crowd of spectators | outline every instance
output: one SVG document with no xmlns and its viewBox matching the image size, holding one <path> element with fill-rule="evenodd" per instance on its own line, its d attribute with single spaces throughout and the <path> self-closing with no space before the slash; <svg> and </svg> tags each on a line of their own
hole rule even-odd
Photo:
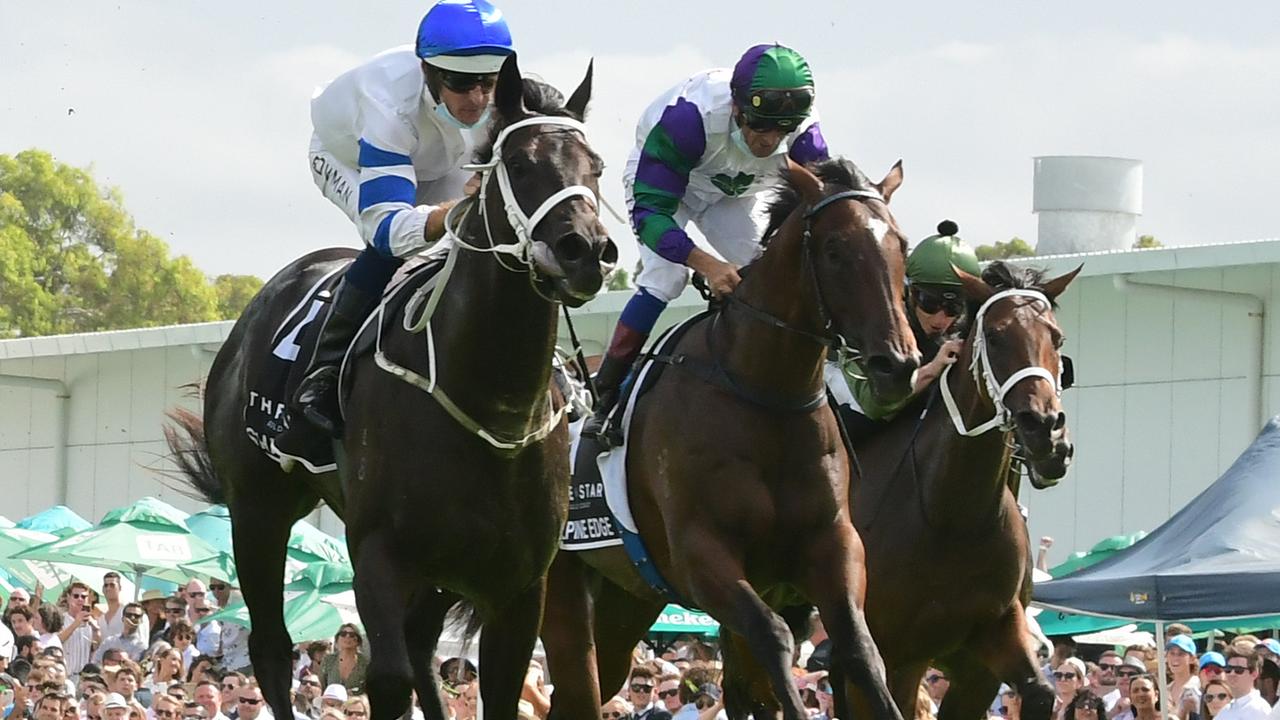
<svg viewBox="0 0 1280 720">
<path fill-rule="evenodd" d="M 16 589 L 8 600 L 0 627 L 0 720 L 274 720 L 252 673 L 247 650 L 248 632 L 239 626 L 206 619 L 233 600 L 234 589 L 225 583 L 193 580 L 171 595 L 150 590 L 137 602 L 122 601 L 120 577 L 109 572 L 98 590 L 75 581 L 54 602 Z M 1044 658 L 1043 677 L 1055 688 L 1054 720 L 1279 720 L 1280 641 L 1244 635 L 1198 648 L 1187 627 L 1174 624 L 1163 652 L 1167 671 L 1164 702 L 1156 678 L 1161 654 L 1149 644 L 1089 652 L 1063 637 Z M 715 648 L 690 634 L 667 644 L 638 645 L 627 681 L 605 700 L 600 720 L 717 720 L 724 717 L 721 668 Z M 360 628 L 346 623 L 329 639 L 297 647 L 292 697 L 294 720 L 369 720 L 369 704 L 363 690 L 369 661 Z M 797 649 L 792 676 L 812 720 L 833 720 L 833 695 L 829 680 L 830 642 L 816 616 L 813 635 Z M 477 668 L 467 659 L 438 660 L 442 698 L 452 720 L 474 720 L 479 712 Z M 548 682 L 539 659 L 533 660 L 526 675 L 520 707 L 520 720 L 544 720 L 555 686 Z M 951 685 L 945 668 L 929 668 L 921 682 L 916 720 L 934 719 Z M 1021 720 L 1021 701 L 1016 690 L 1004 685 L 991 706 L 990 720 Z M 413 717 L 422 718 L 416 702 Z"/>
</svg>

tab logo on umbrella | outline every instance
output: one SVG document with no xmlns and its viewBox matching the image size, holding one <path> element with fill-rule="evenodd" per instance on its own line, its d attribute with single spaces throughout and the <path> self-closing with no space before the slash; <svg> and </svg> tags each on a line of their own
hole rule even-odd
<svg viewBox="0 0 1280 720">
<path fill-rule="evenodd" d="M 135 539 L 136 548 L 140 558 L 149 562 L 161 561 L 176 562 L 188 562 L 192 560 L 192 554 L 187 538 L 170 534 L 138 534 Z"/>
</svg>

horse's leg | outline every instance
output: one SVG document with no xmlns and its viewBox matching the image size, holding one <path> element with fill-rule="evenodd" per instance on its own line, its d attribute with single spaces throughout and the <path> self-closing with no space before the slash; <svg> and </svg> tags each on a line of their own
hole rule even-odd
<svg viewBox="0 0 1280 720">
<path fill-rule="evenodd" d="M 833 643 L 833 655 L 850 682 L 861 688 L 863 697 L 876 717 L 902 719 L 889 691 L 884 663 L 868 628 L 862 606 L 865 595 L 865 553 L 860 539 L 849 523 L 836 523 L 828 532 L 811 541 L 806 558 L 810 571 L 801 587 L 807 595 L 816 601 L 825 627 Z"/>
<path fill-rule="evenodd" d="M 1015 603 L 996 624 L 974 633 L 973 653 L 992 675 L 1018 689 L 1022 702 L 1021 717 L 1025 720 L 1048 720 L 1052 714 L 1054 699 L 1054 690 L 1040 673 L 1037 654 L 1037 642 L 1027 626 L 1025 610 Z M 954 689 L 954 681 L 948 695 Z"/>
<path fill-rule="evenodd" d="M 293 524 L 314 507 L 318 500 L 298 479 L 284 476 L 277 465 L 263 459 L 252 471 L 231 475 L 227 486 L 237 489 L 230 494 L 228 505 L 232 527 L 234 551 L 242 592 L 254 626 L 248 642 L 251 661 L 263 695 L 277 717 L 292 717 L 291 689 L 292 643 L 283 619 L 283 594 L 286 547 Z M 237 477 L 247 478 L 244 482 L 234 482 Z"/>
<path fill-rule="evenodd" d="M 614 696 L 626 681 L 630 671 L 633 650 L 655 621 L 665 605 L 664 600 L 650 600 L 637 597 L 622 587 L 605 579 L 596 595 L 594 615 L 594 636 L 596 640 L 599 690 L 605 701 Z"/>
<path fill-rule="evenodd" d="M 518 704 L 536 641 L 545 600 L 546 580 L 545 574 L 513 597 L 490 617 L 486 617 L 480 640 L 480 656 L 479 681 L 485 716 L 495 718 L 515 718 L 518 713 Z"/>
<path fill-rule="evenodd" d="M 980 720 L 988 715 L 987 711 L 999 690 L 1000 680 L 984 663 L 980 654 L 970 647 L 938 659 L 939 664 L 947 669 L 951 683 L 939 709 L 938 720 Z"/>
<path fill-rule="evenodd" d="M 549 571 L 546 608 L 544 614 L 541 633 L 550 675 L 555 684 L 548 720 L 558 720 L 562 718 L 594 718 L 601 706 L 596 651 L 593 633 L 593 605 L 588 584 L 586 566 L 575 553 L 562 550 L 556 554 Z"/>
<path fill-rule="evenodd" d="M 771 680 L 775 697 L 780 701 L 784 717 L 788 720 L 804 720 L 807 715 L 790 671 L 794 647 L 792 633 L 786 622 L 763 601 L 749 582 L 737 549 L 705 528 L 689 528 L 685 536 L 683 563 L 697 570 L 686 573 L 692 600 L 730 630 L 742 635 Z"/>
<path fill-rule="evenodd" d="M 782 710 L 773 695 L 767 674 L 762 666 L 754 659 L 744 638 L 730 630 L 723 630 L 720 636 L 720 643 L 724 660 L 724 670 L 722 686 L 726 716 L 732 720 L 746 720 L 749 716 L 759 720 L 777 717 Z"/>
<path fill-rule="evenodd" d="M 353 536 L 356 599 L 360 616 L 365 624 L 370 646 L 370 661 L 367 672 L 366 688 L 371 705 L 372 720 L 395 720 L 405 713 L 409 706 L 413 676 L 406 636 L 409 630 L 406 613 L 413 586 L 409 584 L 412 571 L 400 566 L 391 529 L 384 526 L 362 536 Z"/>
<path fill-rule="evenodd" d="M 447 613 L 460 598 L 455 594 L 424 584 L 412 598 L 405 621 L 405 636 L 419 702 L 426 720 L 446 720 L 448 715 L 441 698 L 437 675 L 433 667 L 433 658 Z"/>
</svg>

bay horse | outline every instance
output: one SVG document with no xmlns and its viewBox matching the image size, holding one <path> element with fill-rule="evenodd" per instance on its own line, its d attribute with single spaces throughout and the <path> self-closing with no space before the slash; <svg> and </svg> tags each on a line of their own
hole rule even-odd
<svg viewBox="0 0 1280 720">
<path fill-rule="evenodd" d="M 195 489 L 229 506 L 238 572 L 253 624 L 249 653 L 264 694 L 278 717 L 290 717 L 291 643 L 282 618 L 282 578 L 290 526 L 324 499 L 344 518 L 353 560 L 357 603 L 372 648 L 367 683 L 374 720 L 390 720 L 405 714 L 414 687 L 427 718 L 446 718 L 431 660 L 447 613 L 460 599 L 468 602 L 486 629 L 480 640 L 482 700 L 494 717 L 514 718 L 545 601 L 545 577 L 567 514 L 568 444 L 562 410 L 552 406 L 549 388 L 559 303 L 580 305 L 598 292 L 618 253 L 599 220 L 596 203 L 602 162 L 587 144 L 582 121 L 591 93 L 591 69 L 567 102 L 548 86 L 522 79 L 513 54 L 498 73 L 489 141 L 480 150 L 481 191 L 456 207 L 447 223 L 453 228 L 452 273 L 432 315 L 428 339 L 402 328 L 399 317 L 384 330 L 381 344 L 389 356 L 413 358 L 423 367 L 433 351 L 438 391 L 432 396 L 379 368 L 369 353 L 355 359 L 354 378 L 345 407 L 345 434 L 339 447 L 340 488 L 331 477 L 286 472 L 246 439 L 242 409 L 276 327 L 309 287 L 354 253 L 343 250 L 322 250 L 295 261 L 267 283 L 242 315 L 211 366 L 203 418 L 185 417 L 186 437 L 171 427 L 170 446 Z M 447 389 L 452 409 L 438 392 Z"/>
<path fill-rule="evenodd" d="M 855 525 L 865 544 L 868 571 L 867 618 L 886 663 L 894 697 L 904 717 L 914 717 L 920 682 L 930 664 L 946 670 L 951 683 L 939 712 L 939 720 L 972 720 L 983 716 L 1003 681 L 1022 695 L 1022 716 L 1028 720 L 1049 720 L 1055 692 L 1039 671 L 1037 644 L 1026 624 L 1025 607 L 1029 601 L 1032 564 L 1028 532 L 1008 478 L 1016 447 L 1036 490 L 1052 486 L 1065 474 L 1073 454 L 1060 401 L 1063 335 L 1053 315 L 1057 300 L 1080 270 L 1048 280 L 1037 270 L 994 262 L 978 278 L 957 270 L 974 317 L 959 357 L 922 401 L 908 406 L 888 427 L 854 446 L 862 474 L 853 482 L 851 498 Z M 761 667 L 745 671 L 736 652 L 735 667 L 726 669 L 736 682 L 752 684 L 750 695 L 760 701 L 766 688 Z M 867 703 L 854 694 L 854 710 Z M 745 717 L 747 708 L 739 708 L 732 716 Z"/>
<path fill-rule="evenodd" d="M 638 399 L 628 432 L 627 471 L 630 508 L 652 563 L 676 593 L 747 639 L 754 657 L 763 664 L 788 720 L 807 718 L 791 677 L 792 634 L 761 593 L 793 589 L 823 609 L 839 653 L 882 717 L 900 718 L 888 690 L 881 660 L 863 617 L 863 549 L 849 517 L 848 457 L 823 387 L 823 366 L 829 347 L 851 345 L 861 352 L 877 391 L 890 399 L 906 396 L 919 356 L 901 304 L 906 244 L 886 203 L 903 179 L 900 162 L 876 185 L 849 161 L 832 160 L 809 169 L 792 166 L 773 206 L 766 250 L 743 274 L 742 283 L 721 309 L 690 328 L 670 351 L 673 359 L 651 390 Z M 611 693 L 627 676 L 631 651 L 667 601 L 642 581 L 621 547 L 559 553 L 552 569 L 542 638 L 556 687 L 551 716 L 584 718 L 599 712 L 601 687 Z"/>
</svg>

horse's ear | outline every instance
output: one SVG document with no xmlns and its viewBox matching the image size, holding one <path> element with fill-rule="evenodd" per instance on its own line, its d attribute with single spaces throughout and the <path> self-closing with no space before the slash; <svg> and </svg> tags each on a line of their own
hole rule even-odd
<svg viewBox="0 0 1280 720">
<path fill-rule="evenodd" d="M 808 169 L 788 158 L 787 163 L 789 176 L 793 185 L 807 204 L 812 205 L 820 201 L 824 196 L 824 183 Z"/>
<path fill-rule="evenodd" d="M 892 195 L 901 184 L 903 179 L 903 172 L 902 161 L 900 158 L 893 166 L 888 173 L 880 182 L 875 185 L 886 203 L 890 201 Z"/>
<path fill-rule="evenodd" d="M 1065 274 L 1047 281 L 1042 284 L 1041 289 L 1044 294 L 1052 301 L 1061 295 L 1072 281 L 1082 271 L 1083 263 L 1075 269 Z"/>
<path fill-rule="evenodd" d="M 494 93 L 494 104 L 499 116 L 507 122 L 512 122 L 522 118 L 524 114 L 523 97 L 523 81 L 518 67 L 516 54 L 512 53 L 506 59 L 500 69 Z"/>
<path fill-rule="evenodd" d="M 961 282 L 966 298 L 979 304 L 985 301 L 993 295 L 995 291 L 980 278 L 966 272 L 953 264 L 952 269 L 955 274 Z"/>
<path fill-rule="evenodd" d="M 592 89 L 594 58 L 589 64 L 584 78 L 566 103 L 565 109 L 581 120 L 585 119 L 586 110 L 591 97 Z"/>
</svg>

